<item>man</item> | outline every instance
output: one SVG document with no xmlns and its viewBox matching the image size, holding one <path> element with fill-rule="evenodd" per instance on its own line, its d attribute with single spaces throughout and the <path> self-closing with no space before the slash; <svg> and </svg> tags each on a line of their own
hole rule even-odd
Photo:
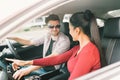
<svg viewBox="0 0 120 80">
<path fill-rule="evenodd" d="M 16 41 L 20 43 L 20 44 L 27 45 L 37 45 L 35 46 L 42 44 L 44 44 L 43 51 L 43 57 L 47 57 L 54 56 L 58 55 L 68 50 L 70 46 L 70 42 L 68 37 L 61 32 L 60 31 L 60 20 L 58 16 L 54 14 L 49 15 L 46 19 L 46 22 L 48 26 L 49 29 L 49 33 L 48 33 L 44 36 L 37 39 L 27 40 L 16 37 L 10 37 L 8 38 Z M 43 67 L 42 69 L 42 66 L 29 66 L 16 71 L 13 75 L 14 79 L 19 79 L 23 76 L 28 75 L 29 73 L 33 74 L 31 73 L 35 74 L 34 73 L 39 75 L 51 70 L 55 70 L 54 69 L 59 67 L 58 65 L 54 67 L 52 67 L 54 66 L 45 68 Z"/>
</svg>

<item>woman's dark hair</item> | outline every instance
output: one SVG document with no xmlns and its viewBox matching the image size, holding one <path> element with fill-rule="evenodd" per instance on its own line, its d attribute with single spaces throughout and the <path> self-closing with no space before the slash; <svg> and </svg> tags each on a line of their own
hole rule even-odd
<svg viewBox="0 0 120 80">
<path fill-rule="evenodd" d="M 50 14 L 47 18 L 46 16 L 45 22 L 47 23 L 51 20 L 56 20 L 60 21 L 59 16 L 55 14 Z"/>
<path fill-rule="evenodd" d="M 104 66 L 106 64 L 105 61 L 103 60 L 104 56 L 102 54 L 101 44 L 99 32 L 97 24 L 96 19 L 94 15 L 90 10 L 86 10 L 85 12 L 77 12 L 72 15 L 70 19 L 70 23 L 72 24 L 74 28 L 79 27 L 81 27 L 85 34 L 87 34 L 90 38 L 93 43 L 97 46 L 100 52 L 101 60 L 101 65 Z M 104 62 L 105 64 L 103 64 Z"/>
</svg>

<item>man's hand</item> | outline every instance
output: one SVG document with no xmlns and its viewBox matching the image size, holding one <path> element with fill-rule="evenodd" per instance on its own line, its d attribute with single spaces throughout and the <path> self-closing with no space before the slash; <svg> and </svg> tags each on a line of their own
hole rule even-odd
<svg viewBox="0 0 120 80">
<path fill-rule="evenodd" d="M 13 74 L 13 78 L 16 80 L 20 80 L 23 76 L 27 75 L 31 72 L 29 68 L 26 68 L 18 70 Z"/>
</svg>

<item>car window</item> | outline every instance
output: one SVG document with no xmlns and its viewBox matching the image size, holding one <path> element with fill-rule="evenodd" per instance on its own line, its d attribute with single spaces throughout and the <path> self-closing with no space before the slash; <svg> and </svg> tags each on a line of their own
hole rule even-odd
<svg viewBox="0 0 120 80">
<path fill-rule="evenodd" d="M 96 20 L 99 27 L 104 27 L 104 20 L 103 20 L 99 18 L 96 19 Z"/>
<path fill-rule="evenodd" d="M 73 14 L 65 14 L 63 18 L 63 22 L 69 22 L 69 20 L 72 15 Z"/>
<path fill-rule="evenodd" d="M 47 16 L 41 16 L 43 17 L 39 17 L 31 20 L 20 27 L 14 31 L 10 34 L 9 33 L 8 37 L 11 36 L 15 36 L 23 38 L 23 37 L 27 39 L 32 39 L 30 38 L 38 37 L 39 35 L 39 37 L 46 33 L 47 33 L 48 29 L 45 23 L 45 17 Z"/>
<path fill-rule="evenodd" d="M 108 11 L 108 13 L 107 14 L 114 17 L 120 17 L 120 9 L 116 10 Z"/>
</svg>

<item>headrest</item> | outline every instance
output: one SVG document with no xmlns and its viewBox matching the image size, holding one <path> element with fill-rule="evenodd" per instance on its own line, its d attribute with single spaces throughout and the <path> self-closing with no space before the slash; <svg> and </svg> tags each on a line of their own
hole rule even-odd
<svg viewBox="0 0 120 80">
<path fill-rule="evenodd" d="M 112 18 L 108 19 L 105 23 L 104 31 L 103 35 L 104 33 L 104 37 L 116 38 L 120 38 L 120 17 L 118 18 Z"/>
<path fill-rule="evenodd" d="M 67 35 L 69 34 L 69 23 L 67 22 L 63 22 L 60 28 L 60 31 Z"/>
</svg>

